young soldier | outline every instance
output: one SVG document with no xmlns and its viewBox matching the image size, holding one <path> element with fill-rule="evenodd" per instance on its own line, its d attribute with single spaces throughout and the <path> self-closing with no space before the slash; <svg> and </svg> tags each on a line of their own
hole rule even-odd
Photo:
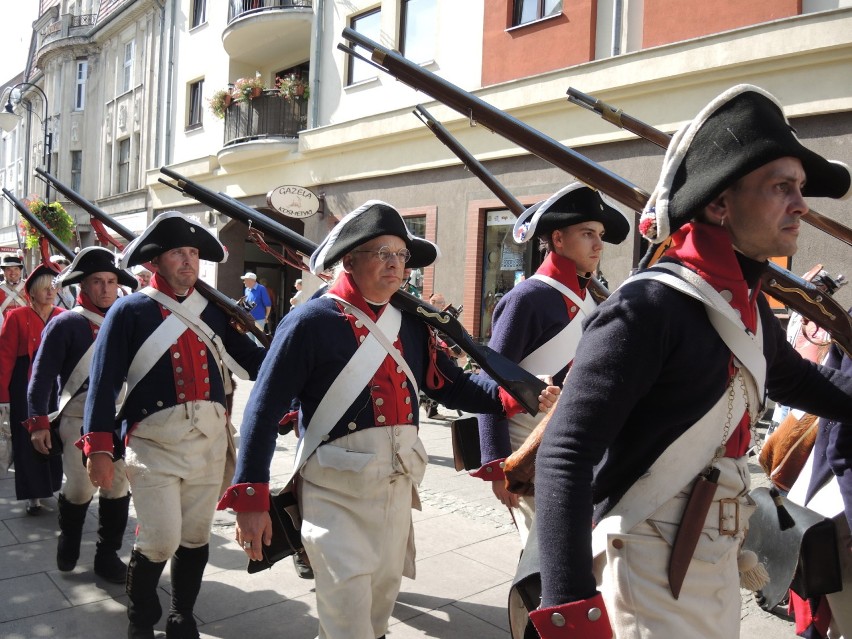
<svg viewBox="0 0 852 639">
<path fill-rule="evenodd" d="M 23 262 L 19 256 L 7 254 L 2 257 L 2 269 L 4 276 L 4 280 L 0 285 L 0 328 L 7 312 L 13 308 L 21 307 L 27 305 L 24 290 L 24 282 L 22 276 Z"/>
<path fill-rule="evenodd" d="M 562 385 L 582 333 L 581 323 L 597 305 L 585 287 L 599 266 L 604 242 L 618 244 L 626 238 L 631 226 L 625 216 L 604 200 L 598 192 L 576 181 L 548 198 L 530 207 L 516 222 L 512 237 L 519 244 L 536 238 L 546 245 L 548 253 L 535 274 L 517 285 L 502 298 L 495 308 L 490 347 L 521 365 L 527 371 Z M 495 496 L 513 511 L 523 547 L 526 543 L 534 512 L 534 500 L 530 497 L 521 497 L 506 490 L 502 463 L 511 452 L 518 449 L 542 418 L 521 414 L 509 418 L 485 414 L 479 416 L 482 467 L 471 474 L 490 482 Z"/>
<path fill-rule="evenodd" d="M 693 637 L 728 639 L 739 636 L 741 606 L 738 573 L 739 550 L 752 506 L 746 457 L 766 390 L 774 400 L 834 419 L 852 419 L 852 379 L 804 360 L 792 349 L 760 290 L 760 275 L 770 257 L 795 254 L 801 217 L 809 210 L 803 196 L 843 197 L 851 189 L 849 168 L 827 160 L 800 144 L 775 98 L 755 86 L 739 85 L 720 95 L 675 135 L 665 157 L 661 176 L 640 221 L 640 231 L 651 241 L 674 240 L 660 264 L 623 285 L 589 317 L 564 393 L 545 432 L 536 463 L 536 508 L 542 582 L 541 607 L 530 615 L 542 638 Z M 694 518 L 681 518 L 695 486 L 695 495 L 711 495 Z"/>
</svg>

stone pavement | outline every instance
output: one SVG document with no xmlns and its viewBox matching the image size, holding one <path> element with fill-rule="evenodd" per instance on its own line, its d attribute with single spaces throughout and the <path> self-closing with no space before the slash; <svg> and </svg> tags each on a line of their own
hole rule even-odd
<svg viewBox="0 0 852 639">
<path fill-rule="evenodd" d="M 404 579 L 388 635 L 397 639 L 432 637 L 447 639 L 507 639 L 508 635 L 505 604 L 520 546 L 509 517 L 484 483 L 454 471 L 448 421 L 430 420 L 421 412 L 421 436 L 431 457 L 421 492 L 423 511 L 414 513 L 417 554 L 417 580 Z M 14 500 L 14 479 L 12 471 L 0 480 L 0 639 L 115 639 L 127 636 L 126 597 L 123 586 L 110 584 L 94 576 L 92 569 L 96 532 L 96 503 L 92 504 L 85 528 L 81 559 L 75 571 L 61 574 L 56 568 L 56 501 L 50 498 L 39 516 L 26 516 L 22 502 Z M 246 557 L 234 541 L 234 517 L 229 513 L 216 514 L 210 557 L 196 611 L 202 638 L 312 639 L 317 631 L 313 581 L 298 579 L 290 561 L 279 562 L 271 570 L 249 576 L 245 571 Z M 744 592 L 742 639 L 795 638 L 790 620 L 761 611 Z M 283 484 L 289 474 L 296 442 L 291 434 L 280 438 L 272 469 L 273 484 Z M 235 423 L 239 425 L 252 384 L 240 381 L 235 400 Z M 132 511 L 122 558 L 129 558 L 135 524 Z M 168 606 L 168 566 L 160 582 L 160 598 L 165 610 Z M 455 413 L 442 409 L 443 416 Z"/>
</svg>

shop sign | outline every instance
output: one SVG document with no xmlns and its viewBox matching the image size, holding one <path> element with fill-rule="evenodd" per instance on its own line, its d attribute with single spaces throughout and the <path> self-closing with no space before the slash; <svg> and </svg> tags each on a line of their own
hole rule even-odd
<svg viewBox="0 0 852 639">
<path fill-rule="evenodd" d="M 267 204 L 283 215 L 293 218 L 306 218 L 315 214 L 319 209 L 320 202 L 317 196 L 309 189 L 293 185 L 284 185 L 271 190 L 267 195 Z"/>
</svg>

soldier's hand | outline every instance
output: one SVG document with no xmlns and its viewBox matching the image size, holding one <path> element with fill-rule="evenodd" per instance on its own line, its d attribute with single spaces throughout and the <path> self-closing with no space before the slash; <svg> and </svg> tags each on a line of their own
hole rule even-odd
<svg viewBox="0 0 852 639">
<path fill-rule="evenodd" d="M 49 429 L 42 429 L 32 432 L 30 436 L 32 444 L 36 451 L 44 455 L 48 455 L 51 448 L 51 438 Z"/>
<path fill-rule="evenodd" d="M 91 453 L 87 459 L 87 470 L 90 481 L 97 488 L 109 490 L 111 488 L 114 478 L 114 466 L 111 455 L 107 453 Z"/>
<path fill-rule="evenodd" d="M 510 508 L 517 508 L 519 505 L 519 496 L 509 491 L 506 487 L 504 480 L 492 481 L 492 491 L 501 503 Z"/>
<path fill-rule="evenodd" d="M 549 412 L 551 408 L 555 405 L 561 392 L 560 386 L 550 385 L 545 388 L 539 396 L 539 410 L 545 413 Z"/>
<path fill-rule="evenodd" d="M 236 533 L 236 541 L 244 550 L 251 560 L 263 560 L 262 546 L 270 546 L 272 539 L 272 524 L 268 511 L 237 512 Z"/>
</svg>

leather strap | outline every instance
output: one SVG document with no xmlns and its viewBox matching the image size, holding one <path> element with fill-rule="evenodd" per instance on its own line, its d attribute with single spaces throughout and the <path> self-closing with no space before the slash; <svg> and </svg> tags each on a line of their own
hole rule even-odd
<svg viewBox="0 0 852 639">
<path fill-rule="evenodd" d="M 74 397 L 85 382 L 89 377 L 89 370 L 94 351 L 94 341 L 78 361 L 62 388 L 60 396 L 57 410 L 48 415 L 48 419 L 51 423 L 62 413 L 70 400 Z M 76 306 L 70 310 L 83 316 L 89 321 L 98 326 L 102 325 L 104 317 L 80 306 Z"/>
</svg>

